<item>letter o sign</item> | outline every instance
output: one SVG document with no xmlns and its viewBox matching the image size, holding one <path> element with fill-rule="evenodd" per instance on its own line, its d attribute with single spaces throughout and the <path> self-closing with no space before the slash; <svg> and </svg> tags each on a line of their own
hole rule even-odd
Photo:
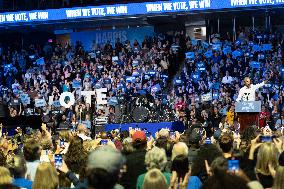
<svg viewBox="0 0 284 189">
<path fill-rule="evenodd" d="M 62 106 L 66 108 L 68 108 L 74 104 L 75 102 L 75 98 L 73 94 L 74 93 L 68 92 L 63 92 L 60 96 L 59 101 L 61 105 Z M 70 102 L 69 100 L 68 105 L 65 101 L 65 97 L 69 97 L 70 98 Z"/>
</svg>

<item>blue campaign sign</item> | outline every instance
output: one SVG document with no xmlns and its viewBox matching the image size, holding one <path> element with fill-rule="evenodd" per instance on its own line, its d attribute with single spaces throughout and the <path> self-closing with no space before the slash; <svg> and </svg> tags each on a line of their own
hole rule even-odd
<svg viewBox="0 0 284 189">
<path fill-rule="evenodd" d="M 76 89 L 81 87 L 81 82 L 76 80 L 73 80 L 72 85 L 72 87 Z"/>
<path fill-rule="evenodd" d="M 249 46 L 253 46 L 254 44 L 254 42 L 253 41 L 249 41 L 248 45 L 249 43 Z"/>
<path fill-rule="evenodd" d="M 259 0 L 261 1 L 253 0 L 248 1 L 240 0 L 181 0 L 171 0 L 167 1 L 145 2 L 139 3 L 119 4 L 109 5 L 78 7 L 57 9 L 37 10 L 28 11 L 12 12 L 7 12 L 0 14 L 0 24 L 30 23 L 31 22 L 42 22 L 60 20 L 67 20 L 95 18 L 111 17 L 122 16 L 127 16 L 151 14 L 173 13 L 186 12 L 197 11 L 210 10 L 225 9 L 242 8 L 249 7 L 272 6 L 278 6 L 284 4 L 284 0 Z"/>
<path fill-rule="evenodd" d="M 30 104 L 30 96 L 29 98 L 28 94 L 21 94 L 20 97 L 22 103 L 25 104 Z"/>
<path fill-rule="evenodd" d="M 181 79 L 176 79 L 175 82 L 176 85 L 179 85 L 183 83 Z"/>
<path fill-rule="evenodd" d="M 194 59 L 195 57 L 195 56 L 194 52 L 188 52 L 186 53 L 185 54 L 187 59 Z"/>
<path fill-rule="evenodd" d="M 149 70 L 146 74 L 151 76 L 155 76 L 156 75 L 156 71 L 154 70 Z"/>
<path fill-rule="evenodd" d="M 193 39 L 194 40 L 191 40 L 192 45 L 195 46 L 197 45 L 197 40 Z"/>
<path fill-rule="evenodd" d="M 161 74 L 160 77 L 166 79 L 168 79 L 169 76 L 166 74 Z"/>
<path fill-rule="evenodd" d="M 132 76 L 136 77 L 140 76 L 140 73 L 137 71 L 133 71 Z"/>
<path fill-rule="evenodd" d="M 280 72 L 281 70 L 281 74 L 284 74 L 284 68 L 281 68 Z"/>
<path fill-rule="evenodd" d="M 136 60 L 135 59 L 132 63 L 133 68 L 134 67 L 137 67 L 139 64 L 140 63 Z"/>
<path fill-rule="evenodd" d="M 202 45 L 204 48 L 208 48 L 209 46 L 210 45 L 206 42 L 204 41 L 203 40 Z"/>
<path fill-rule="evenodd" d="M 221 48 L 222 44 L 218 43 L 216 44 L 212 44 L 212 49 L 217 51 L 221 50 Z"/>
<path fill-rule="evenodd" d="M 193 80 L 195 82 L 199 80 L 200 80 L 200 73 L 193 73 L 191 76 L 191 77 Z"/>
<path fill-rule="evenodd" d="M 242 56 L 242 51 L 238 50 L 234 50 L 236 51 L 233 51 L 232 56 L 233 54 L 233 58 L 236 58 Z"/>
<path fill-rule="evenodd" d="M 265 55 L 263 54 L 259 54 L 258 57 L 260 59 L 265 59 Z"/>
<path fill-rule="evenodd" d="M 126 81 L 131 83 L 136 81 L 136 77 L 128 76 L 126 77 Z"/>
<path fill-rule="evenodd" d="M 226 54 L 233 52 L 232 51 L 230 46 L 228 46 L 223 49 L 223 53 Z"/>
<path fill-rule="evenodd" d="M 46 101 L 43 99 L 35 99 L 35 107 L 44 107 L 46 105 Z"/>
<path fill-rule="evenodd" d="M 235 43 L 236 46 L 238 46 L 243 42 L 241 40 L 237 40 Z"/>
<path fill-rule="evenodd" d="M 120 84 L 117 85 L 117 88 L 120 89 L 124 88 L 124 85 L 120 83 Z"/>
<path fill-rule="evenodd" d="M 254 45 L 253 44 L 252 49 L 254 52 L 258 52 L 261 51 L 261 47 L 258 45 Z"/>
<path fill-rule="evenodd" d="M 151 92 L 154 92 L 155 93 L 161 90 L 161 88 L 160 84 L 158 84 L 154 85 L 151 89 Z"/>
<path fill-rule="evenodd" d="M 43 57 L 38 59 L 37 58 L 36 63 L 38 65 L 44 65 L 45 62 Z"/>
<path fill-rule="evenodd" d="M 272 50 L 272 45 L 270 44 L 263 44 L 262 47 L 262 51 L 268 51 Z"/>
<path fill-rule="evenodd" d="M 52 105 L 55 107 L 60 107 L 61 105 L 59 100 L 56 100 L 55 102 L 54 100 Z"/>
<path fill-rule="evenodd" d="M 197 66 L 198 71 L 202 72 L 206 71 L 206 68 L 204 62 L 200 62 L 196 64 L 196 68 Z"/>
<path fill-rule="evenodd" d="M 212 96 L 213 100 L 217 100 L 219 97 L 219 96 L 218 92 L 213 92 Z"/>
<path fill-rule="evenodd" d="M 213 52 L 211 50 L 206 52 L 205 51 L 204 56 L 207 58 L 211 58 L 213 56 Z"/>
<path fill-rule="evenodd" d="M 259 69 L 260 67 L 260 62 L 253 61 L 252 60 L 249 64 L 251 68 Z"/>
</svg>

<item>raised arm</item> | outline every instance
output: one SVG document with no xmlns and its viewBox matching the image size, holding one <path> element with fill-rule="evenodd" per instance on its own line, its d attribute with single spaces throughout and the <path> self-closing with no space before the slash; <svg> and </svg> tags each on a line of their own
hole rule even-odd
<svg viewBox="0 0 284 189">
<path fill-rule="evenodd" d="M 266 83 L 266 81 L 264 81 L 260 83 L 254 85 L 254 88 L 257 89 L 263 87 Z"/>
</svg>

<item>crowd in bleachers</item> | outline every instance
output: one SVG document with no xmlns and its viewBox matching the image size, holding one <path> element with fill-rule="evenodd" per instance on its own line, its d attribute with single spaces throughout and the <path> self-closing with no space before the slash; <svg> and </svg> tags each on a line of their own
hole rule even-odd
<svg viewBox="0 0 284 189">
<path fill-rule="evenodd" d="M 224 188 L 257 189 L 266 188 L 278 189 L 283 188 L 284 156 L 282 115 L 283 111 L 283 36 L 279 33 L 265 33 L 239 30 L 238 39 L 234 42 L 217 34 L 210 36 L 210 42 L 192 40 L 183 32 L 176 32 L 174 36 L 147 36 L 142 43 L 117 40 L 114 46 L 110 44 L 94 44 L 92 52 L 86 52 L 79 41 L 73 46 L 48 43 L 42 46 L 32 44 L 26 49 L 1 48 L 2 104 L 8 105 L 10 117 L 25 116 L 33 112 L 43 116 L 43 123 L 40 129 L 23 131 L 19 126 L 15 131 L 15 135 L 11 136 L 1 132 L 0 147 L 0 188 L 54 189 L 59 188 L 84 188 L 101 189 L 124 188 L 128 189 L 177 188 L 207 189 Z M 90 137 L 91 121 L 96 117 L 114 114 L 113 110 L 118 96 L 125 96 L 128 103 L 130 96 L 140 96 L 146 93 L 154 98 L 154 104 L 164 100 L 158 96 L 167 91 L 166 103 L 185 124 L 185 132 L 178 132 L 162 129 L 155 133 L 150 133 L 142 128 L 131 128 L 127 131 L 114 130 L 110 132 L 100 132 L 94 137 Z M 259 124 L 249 126 L 240 132 L 238 116 L 234 107 L 243 78 L 249 76 L 254 84 L 266 80 L 270 82 L 257 92 L 256 99 L 263 103 L 259 118 Z M 102 87 L 107 87 L 108 106 L 99 107 L 87 104 L 78 91 L 85 90 L 93 90 Z M 54 103 L 49 105 L 49 100 L 58 101 L 60 93 L 68 91 L 73 92 L 77 99 L 75 105 L 68 108 L 59 107 Z M 175 74 L 172 82 L 166 79 Z M 186 53 L 184 63 L 180 56 Z M 37 103 L 38 99 L 44 99 L 44 103 Z M 53 130 L 58 127 L 66 130 Z M 56 115 L 51 113 L 57 111 Z"/>
<path fill-rule="evenodd" d="M 43 46 L 30 45 L 28 49 L 19 49 L 3 48 L 2 57 L 1 61 L 3 66 L 1 70 L 2 80 L 1 78 L 3 103 L 9 107 L 9 116 L 13 117 L 21 115 L 26 116 L 33 114 L 41 115 L 45 121 L 55 123 L 54 127 L 67 128 L 74 127 L 76 123 L 84 121 L 90 129 L 90 122 L 94 117 L 101 116 L 106 116 L 113 114 L 114 108 L 119 102 L 118 97 L 123 96 L 125 103 L 131 101 L 134 97 L 149 94 L 152 100 L 157 99 L 163 100 L 156 94 L 161 94 L 163 90 L 167 88 L 168 82 L 169 74 L 173 75 L 175 67 L 179 62 L 181 55 L 172 48 L 173 44 L 185 35 L 177 32 L 172 41 L 171 37 L 164 38 L 160 36 L 146 37 L 140 45 L 137 40 L 132 44 L 128 41 L 123 41 L 117 40 L 113 47 L 111 43 L 103 44 L 94 44 L 91 52 L 86 52 L 79 41 L 73 46 L 67 44 L 64 46 L 57 44 L 47 43 Z M 81 91 L 92 91 L 101 88 L 107 88 L 107 92 L 108 104 L 100 107 L 98 105 L 85 103 L 85 99 L 81 95 Z M 60 107 L 58 103 L 61 92 L 72 92 L 75 96 L 76 103 L 69 108 Z"/>
</svg>

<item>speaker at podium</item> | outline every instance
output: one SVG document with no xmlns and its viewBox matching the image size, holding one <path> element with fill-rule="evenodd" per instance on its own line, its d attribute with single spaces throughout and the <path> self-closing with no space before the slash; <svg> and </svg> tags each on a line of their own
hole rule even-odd
<svg viewBox="0 0 284 189">
<path fill-rule="evenodd" d="M 241 102 L 236 102 L 235 107 L 235 112 L 238 113 L 239 120 L 240 126 L 240 132 L 243 132 L 248 126 L 255 125 L 259 126 L 259 114 L 261 111 L 261 101 L 243 101 Z"/>
</svg>

